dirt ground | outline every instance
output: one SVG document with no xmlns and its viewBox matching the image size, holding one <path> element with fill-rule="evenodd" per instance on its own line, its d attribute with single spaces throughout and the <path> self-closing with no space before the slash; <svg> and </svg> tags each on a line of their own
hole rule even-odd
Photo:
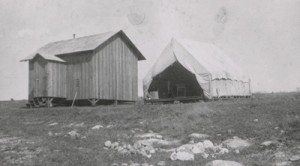
<svg viewBox="0 0 300 166">
<path fill-rule="evenodd" d="M 103 106 L 91 107 L 68 107 L 38 108 L 32 109 L 24 108 L 26 101 L 6 101 L 0 102 L 0 165 L 71 165 L 75 166 L 88 165 L 116 165 L 136 163 L 146 163 L 156 165 L 159 161 L 164 161 L 166 165 L 179 165 L 183 166 L 204 165 L 210 161 L 218 159 L 235 161 L 250 166 L 264 166 L 273 165 L 277 162 L 276 154 L 281 153 L 289 155 L 300 155 L 300 93 L 276 93 L 272 94 L 256 94 L 250 99 L 235 99 L 224 101 L 217 101 L 180 104 L 150 105 L 143 105 L 140 101 L 134 105 Z M 251 146 L 237 152 L 232 151 L 220 156 L 204 158 L 200 156 L 196 156 L 194 161 L 171 161 L 169 152 L 155 152 L 150 159 L 139 154 L 121 154 L 113 150 L 105 149 L 104 145 L 105 141 L 129 143 L 133 143 L 134 137 L 137 134 L 153 132 L 178 141 L 182 144 L 189 142 L 188 135 L 192 133 L 201 133 L 209 135 L 209 139 L 215 144 L 220 144 L 225 140 L 236 136 L 251 142 Z M 264 147 L 260 143 L 270 140 L 277 142 L 276 146 Z M 300 160 L 295 159 L 291 160 L 287 157 L 284 161 L 291 165 L 300 165 Z M 99 125 L 97 129 L 92 129 L 95 125 Z"/>
</svg>

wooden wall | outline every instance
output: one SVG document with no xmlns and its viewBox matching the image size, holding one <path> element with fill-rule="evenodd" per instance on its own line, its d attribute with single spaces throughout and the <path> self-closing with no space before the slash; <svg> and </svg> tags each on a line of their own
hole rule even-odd
<svg viewBox="0 0 300 166">
<path fill-rule="evenodd" d="M 33 97 L 53 97 L 66 98 L 66 66 L 64 63 L 48 61 L 37 55 L 34 59 L 29 62 L 29 97 L 30 101 Z"/>
<path fill-rule="evenodd" d="M 47 96 L 47 74 L 46 69 L 47 61 L 40 57 L 41 56 L 36 56 L 33 60 L 29 62 L 29 97 L 30 101 L 33 97 L 40 97 Z"/>
<path fill-rule="evenodd" d="M 124 41 L 121 36 L 116 36 L 109 41 L 104 46 L 100 47 L 95 50 L 95 56 L 92 57 L 92 64 L 94 72 L 93 77 L 93 84 L 95 84 L 96 89 L 93 90 L 95 98 L 105 99 L 109 99 L 129 101 L 136 101 L 138 97 L 138 92 L 137 77 L 138 73 L 137 64 L 138 59 L 137 58 L 132 51 Z"/>
<path fill-rule="evenodd" d="M 137 100 L 138 96 L 137 73 L 137 58 L 121 37 L 119 34 L 109 40 L 93 51 L 89 52 L 85 52 L 61 56 L 61 58 L 68 62 L 67 69 L 67 99 L 72 100 L 77 93 L 77 99 L 101 99 L 112 100 L 133 101 Z"/>
<path fill-rule="evenodd" d="M 66 83 L 67 81 L 66 90 L 67 90 L 66 95 L 68 100 L 72 100 L 76 93 L 76 99 L 88 99 L 93 98 L 92 93 L 91 94 L 94 85 L 92 83 L 92 72 L 93 74 L 91 63 L 92 51 L 88 51 L 90 52 L 75 53 L 68 55 L 62 56 L 62 57 L 66 62 L 67 60 L 67 66 Z"/>
<path fill-rule="evenodd" d="M 67 93 L 66 84 L 66 64 L 64 63 L 48 61 L 47 64 L 48 82 L 47 90 L 48 94 L 47 96 L 49 97 L 53 97 L 66 98 L 66 91 Z"/>
</svg>

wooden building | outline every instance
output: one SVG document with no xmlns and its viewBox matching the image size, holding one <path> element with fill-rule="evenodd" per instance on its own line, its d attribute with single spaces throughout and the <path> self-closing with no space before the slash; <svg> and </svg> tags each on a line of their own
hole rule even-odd
<svg viewBox="0 0 300 166">
<path fill-rule="evenodd" d="M 106 101 L 136 101 L 138 97 L 138 89 L 137 80 L 138 70 L 137 61 L 146 59 L 144 57 L 123 31 L 118 31 L 83 37 L 50 43 L 39 49 L 38 51 L 22 61 L 29 61 L 29 100 L 36 104 L 46 103 L 50 104 L 54 100 L 89 100 L 94 106 L 99 100 Z"/>
</svg>

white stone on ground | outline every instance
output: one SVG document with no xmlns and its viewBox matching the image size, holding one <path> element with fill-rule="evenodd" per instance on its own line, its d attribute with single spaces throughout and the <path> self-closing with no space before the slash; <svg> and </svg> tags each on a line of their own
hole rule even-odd
<svg viewBox="0 0 300 166">
<path fill-rule="evenodd" d="M 102 125 L 96 125 L 90 129 L 95 130 L 100 130 L 98 129 L 102 128 L 104 127 Z"/>
<path fill-rule="evenodd" d="M 205 152 L 205 148 L 203 143 L 201 142 L 198 143 L 193 146 L 192 152 L 195 154 L 205 153 L 203 152 Z"/>
<path fill-rule="evenodd" d="M 110 148 L 112 143 L 111 144 L 111 140 L 110 142 L 109 140 L 105 142 L 104 145 L 109 148 Z"/>
<path fill-rule="evenodd" d="M 49 126 L 54 126 L 59 124 L 56 122 L 49 124 Z"/>
<path fill-rule="evenodd" d="M 144 133 L 146 134 L 142 134 L 136 135 L 136 137 L 143 138 L 143 139 L 148 138 L 155 138 L 162 139 L 162 136 L 156 133 Z"/>
<path fill-rule="evenodd" d="M 209 140 L 204 140 L 203 143 L 205 149 L 214 149 L 214 147 L 213 143 Z"/>
<path fill-rule="evenodd" d="M 209 140 L 204 140 L 206 141 L 196 143 L 186 144 L 182 145 L 176 149 L 175 150 L 171 155 L 171 160 L 172 158 L 175 160 L 181 160 L 176 158 L 177 157 L 176 154 L 183 152 L 194 154 L 200 154 L 203 158 L 207 158 L 210 154 L 212 156 L 221 155 L 229 152 L 229 150 L 223 147 L 221 146 L 223 145 L 218 145 L 214 146 L 212 142 Z"/>
<path fill-rule="evenodd" d="M 53 136 L 53 134 L 50 130 L 48 133 L 49 136 Z"/>
<path fill-rule="evenodd" d="M 266 147 L 271 145 L 275 145 L 277 143 L 274 141 L 265 141 L 260 145 L 265 146 L 266 146 Z"/>
<path fill-rule="evenodd" d="M 170 160 L 174 160 L 189 161 L 193 161 L 194 159 L 194 154 L 192 152 L 180 151 L 178 152 L 173 152 L 170 157 L 172 159 Z"/>
<path fill-rule="evenodd" d="M 244 140 L 238 137 L 235 136 L 231 139 L 225 140 L 223 143 L 223 144 L 232 149 L 239 149 L 239 150 L 249 147 L 251 145 L 250 142 L 249 142 L 246 140 Z"/>
<path fill-rule="evenodd" d="M 285 162 L 279 162 L 274 164 L 274 166 L 292 166 L 292 162 L 288 161 L 283 161 Z"/>
<path fill-rule="evenodd" d="M 233 161 L 221 160 L 216 160 L 212 161 L 206 164 L 205 166 L 243 166 L 243 164 Z"/>
<path fill-rule="evenodd" d="M 293 155 L 289 157 L 290 161 L 296 161 L 300 160 L 300 155 Z"/>
<path fill-rule="evenodd" d="M 166 165 L 165 161 L 159 161 L 157 164 L 157 166 L 165 166 Z"/>
<path fill-rule="evenodd" d="M 286 161 L 290 160 L 289 159 L 287 155 L 283 152 L 281 151 L 279 151 L 274 154 L 274 155 L 276 163 L 280 163 Z"/>
<path fill-rule="evenodd" d="M 80 136 L 80 134 L 75 130 L 71 130 L 73 131 L 68 132 L 68 135 L 70 135 L 72 139 L 79 138 Z"/>
<path fill-rule="evenodd" d="M 209 136 L 210 135 L 199 133 L 193 133 L 189 135 L 189 137 L 194 138 L 208 138 Z"/>
</svg>

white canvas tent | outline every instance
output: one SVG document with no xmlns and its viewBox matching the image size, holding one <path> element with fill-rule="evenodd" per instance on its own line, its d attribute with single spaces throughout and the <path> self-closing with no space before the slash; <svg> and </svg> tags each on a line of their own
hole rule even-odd
<svg viewBox="0 0 300 166">
<path fill-rule="evenodd" d="M 167 69 L 171 67 L 176 62 L 194 76 L 196 81 L 203 91 L 202 95 L 207 98 L 219 97 L 228 96 L 251 96 L 250 87 L 250 81 L 232 61 L 229 57 L 224 54 L 219 48 L 212 44 L 193 41 L 181 40 L 172 39 L 163 51 L 161 55 L 153 66 L 143 80 L 144 95 L 149 94 L 151 85 L 156 77 L 158 80 L 160 75 Z M 172 75 L 180 74 L 178 72 Z M 176 77 L 180 79 L 181 75 Z M 164 79 L 167 80 L 168 78 Z"/>
</svg>

